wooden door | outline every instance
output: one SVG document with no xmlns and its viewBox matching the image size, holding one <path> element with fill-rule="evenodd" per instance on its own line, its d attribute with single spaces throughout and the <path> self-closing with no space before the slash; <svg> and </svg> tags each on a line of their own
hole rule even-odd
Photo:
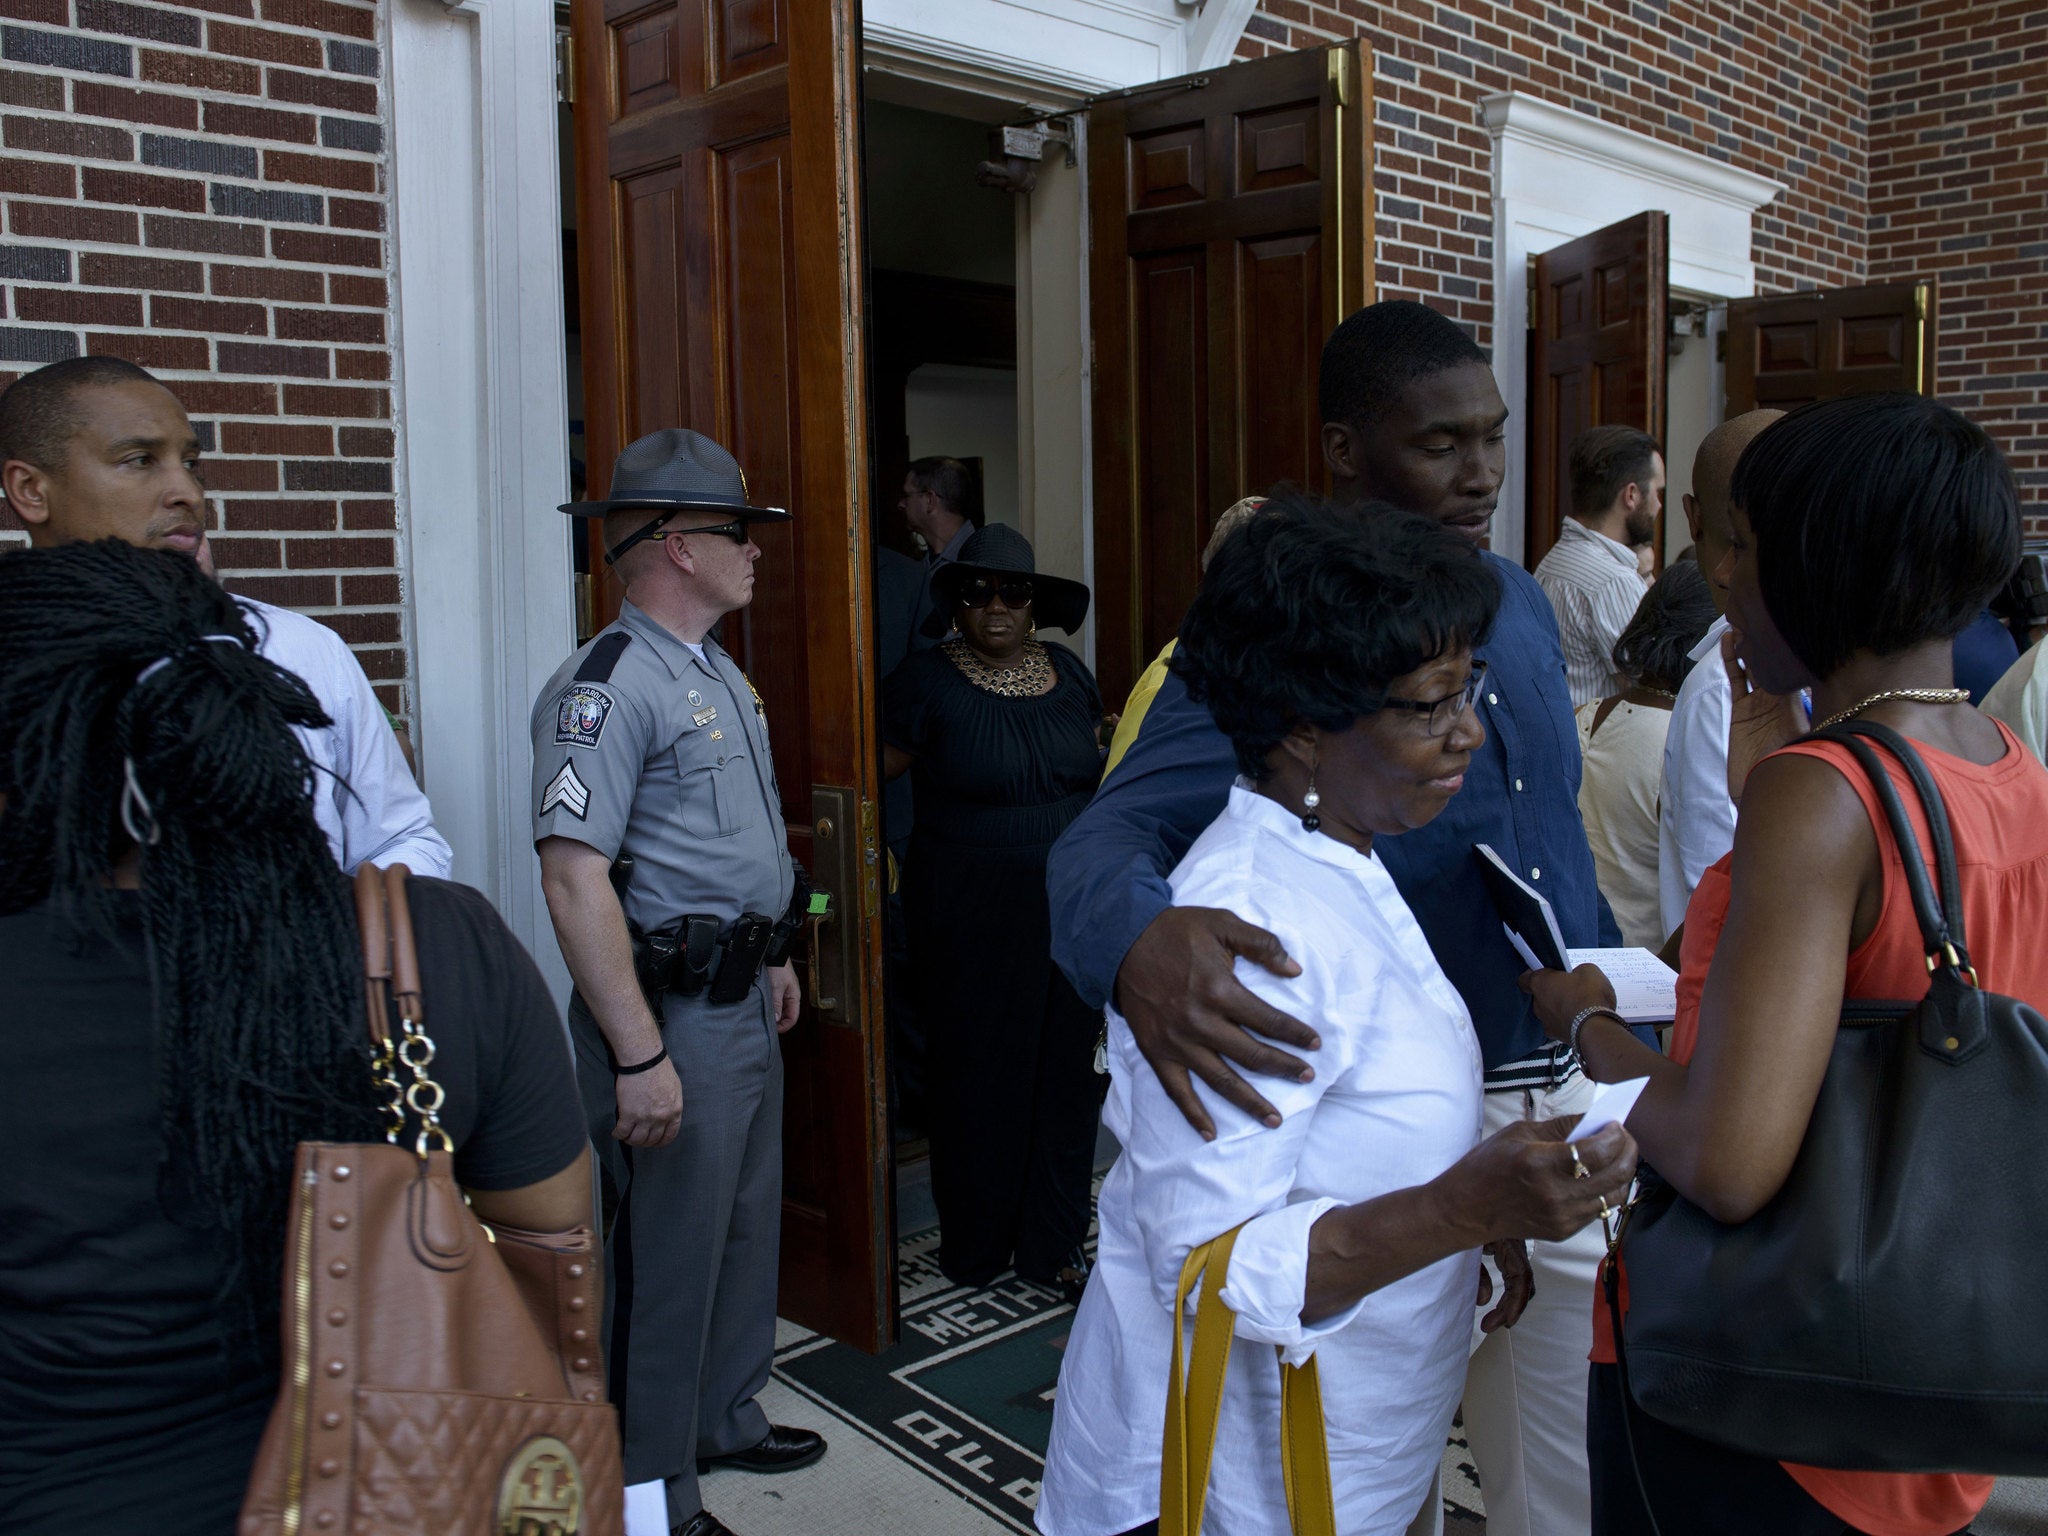
<svg viewBox="0 0 2048 1536">
<path fill-rule="evenodd" d="M 1162 84 L 1091 108 L 1089 126 L 1097 657 L 1103 694 L 1115 707 L 1145 663 L 1175 631 L 1199 581 L 1199 558 L 1216 517 L 1237 499 L 1284 482 L 1324 490 L 1316 380 L 1322 344 L 1341 317 L 1372 299 L 1370 71 L 1360 43 L 1280 55 Z"/>
<path fill-rule="evenodd" d="M 683 425 L 715 437 L 736 455 L 755 499 L 794 511 L 794 523 L 763 528 L 754 602 L 726 622 L 723 638 L 764 698 L 791 845 L 838 911 L 810 937 L 804 1020 L 782 1040 L 787 1071 L 781 1314 L 869 1349 L 894 1337 L 894 1270 L 879 981 L 878 829 L 868 487 L 860 281 L 856 0 L 573 0 L 580 250 L 589 485 L 601 492 L 620 446 L 653 429 Z M 604 623 L 618 604 L 616 587 L 602 595 Z"/>
<path fill-rule="evenodd" d="M 1762 406 L 1790 410 L 1812 401 L 1844 395 L 1899 390 L 1931 395 L 1934 385 L 1935 290 L 1931 280 L 1858 286 L 1732 301 L 1728 309 L 1726 356 L 1727 415 L 1733 416 Z"/>
<path fill-rule="evenodd" d="M 1668 258 L 1668 215 L 1654 210 L 1633 216 L 1530 259 L 1529 493 L 1525 561 L 1531 570 L 1556 541 L 1562 517 L 1570 510 L 1569 448 L 1579 433 L 1597 425 L 1632 425 L 1663 441 L 1665 433 Z M 1664 548 L 1661 513 L 1655 547 Z"/>
</svg>

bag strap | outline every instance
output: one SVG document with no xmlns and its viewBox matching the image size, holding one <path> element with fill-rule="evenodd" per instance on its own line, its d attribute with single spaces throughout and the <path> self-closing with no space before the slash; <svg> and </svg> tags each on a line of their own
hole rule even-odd
<svg viewBox="0 0 2048 1536">
<path fill-rule="evenodd" d="M 385 1099 L 386 1140 L 396 1145 L 405 1128 L 409 1109 L 421 1122 L 415 1150 L 423 1157 L 433 1145 L 450 1152 L 454 1146 L 438 1119 L 446 1094 L 428 1073 L 436 1050 L 425 1032 L 421 979 L 407 893 L 408 868 L 401 864 L 382 869 L 364 864 L 352 879 L 363 957 L 367 1022 L 373 1048 L 371 1071 Z M 394 1036 L 391 1025 L 395 1010 L 402 1034 Z M 399 1067 L 406 1068 L 411 1082 L 400 1084 Z"/>
<path fill-rule="evenodd" d="M 1235 1320 L 1221 1299 L 1231 1252 L 1241 1226 L 1191 1250 L 1182 1268 L 1175 1300 L 1172 1349 L 1161 1474 L 1160 1536 L 1199 1536 Z M 1318 1374 L 1312 1357 L 1301 1369 L 1282 1364 L 1282 1466 L 1291 1530 L 1298 1536 L 1337 1536 Z M 1202 1281 L 1192 1352 L 1183 1368 L 1183 1334 L 1187 1300 L 1198 1280 Z"/>
<path fill-rule="evenodd" d="M 1841 744 L 1855 757 L 1873 786 L 1897 844 L 1931 971 L 1946 963 L 1965 977 L 1971 972 L 1964 935 L 1964 918 L 1953 838 L 1943 796 L 1917 751 L 1905 737 L 1881 723 L 1853 720 L 1820 734 Z M 1933 868 L 1940 887 L 1938 895 L 1929 880 L 1927 857 L 1906 814 L 1896 786 L 1876 752 L 1858 737 L 1866 737 L 1882 745 L 1900 762 L 1921 803 L 1934 846 Z"/>
</svg>

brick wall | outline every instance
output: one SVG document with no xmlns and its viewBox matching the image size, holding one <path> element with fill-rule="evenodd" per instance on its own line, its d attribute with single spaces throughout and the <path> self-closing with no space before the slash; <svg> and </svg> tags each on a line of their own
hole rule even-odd
<svg viewBox="0 0 2048 1536">
<path fill-rule="evenodd" d="M 2048 10 L 2037 0 L 1925 0 L 1918 4 L 1882 7 L 1872 17 L 1870 269 L 1873 279 L 1936 278 L 1940 329 L 1937 370 L 1940 393 L 2002 440 L 2019 478 L 2033 537 L 2048 536 Z"/>
<path fill-rule="evenodd" d="M 0 197 L 6 205 L 0 264 L 0 381 L 42 363 L 84 353 L 121 355 L 157 372 L 182 399 L 201 433 L 217 563 L 232 589 L 315 614 L 350 641 L 388 706 L 403 711 L 406 678 L 393 465 L 391 315 L 387 279 L 387 168 L 377 7 L 352 0 L 176 0 L 157 6 L 114 0 L 0 0 Z"/>
<path fill-rule="evenodd" d="M 1238 50 L 1244 58 L 1361 35 L 1372 49 L 1376 100 L 1377 281 L 1381 297 L 1427 298 L 1471 325 L 1481 345 L 1491 345 L 1492 267 L 1491 144 L 1476 114 L 1480 99 L 1512 88 L 1785 183 L 1789 192 L 1756 215 L 1753 245 L 1760 292 L 1861 281 L 1864 273 L 1869 45 L 1864 5 L 1823 0 L 1558 0 L 1262 0 Z"/>
</svg>

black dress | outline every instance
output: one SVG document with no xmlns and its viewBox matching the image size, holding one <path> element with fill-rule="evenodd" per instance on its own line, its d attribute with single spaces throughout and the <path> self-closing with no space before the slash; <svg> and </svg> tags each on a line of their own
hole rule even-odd
<svg viewBox="0 0 2048 1536">
<path fill-rule="evenodd" d="M 958 1283 L 982 1285 L 1010 1266 L 1030 1280 L 1051 1280 L 1086 1235 L 1093 1148 L 1106 1078 L 1093 1070 L 1101 1013 L 1085 1005 L 1051 960 L 1046 865 L 1050 846 L 1088 803 L 1101 773 L 1099 690 L 1084 664 L 1070 650 L 1047 644 L 1055 686 L 1038 697 L 1000 697 L 967 680 L 944 646 L 909 656 L 885 683 L 884 732 L 889 743 L 912 754 L 917 815 L 903 881 L 913 983 L 928 1042 L 927 1099 L 943 1270 Z"/>
</svg>

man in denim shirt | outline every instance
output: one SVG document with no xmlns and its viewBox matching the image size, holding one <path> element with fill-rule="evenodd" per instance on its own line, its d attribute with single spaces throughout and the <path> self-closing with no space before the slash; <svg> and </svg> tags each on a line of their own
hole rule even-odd
<svg viewBox="0 0 2048 1536">
<path fill-rule="evenodd" d="M 1191 1071 L 1244 1112 L 1277 1125 L 1273 1110 L 1222 1058 L 1255 1072 L 1304 1076 L 1307 1065 L 1245 1033 L 1313 1050 L 1314 1032 L 1254 998 L 1231 973 L 1239 955 L 1285 976 L 1296 970 L 1274 937 L 1222 911 L 1171 907 L 1167 877 L 1196 836 L 1222 810 L 1237 769 L 1229 741 L 1169 673 L 1125 756 L 1053 851 L 1049 874 L 1055 958 L 1086 1000 L 1116 1004 L 1175 1103 L 1198 1129 L 1214 1129 L 1188 1081 Z M 1490 665 L 1480 707 L 1488 736 L 1448 809 L 1426 827 L 1374 843 L 1444 970 L 1469 1007 L 1486 1061 L 1486 1129 L 1583 1111 L 1593 1088 L 1568 1055 L 1549 1044 L 1516 980 L 1523 970 L 1478 872 L 1472 845 L 1485 841 L 1551 902 L 1569 947 L 1620 944 L 1619 932 L 1599 891 L 1577 804 L 1581 761 L 1553 610 L 1531 575 L 1488 551 L 1504 597 L 1492 634 L 1475 655 Z M 1419 304 L 1389 300 L 1352 314 L 1325 344 L 1319 385 L 1324 451 L 1339 502 L 1383 501 L 1436 518 L 1480 543 L 1487 533 L 1505 469 L 1507 413 L 1485 356 L 1456 323 Z M 1531 1245 L 1536 1294 L 1512 1332 L 1476 1333 L 1463 1410 L 1494 1536 L 1579 1536 L 1591 1526 L 1585 1455 L 1585 1390 L 1599 1230 L 1590 1227 L 1566 1243 Z M 1528 1285 L 1528 1269 L 1508 1261 L 1507 1284 Z"/>
</svg>

